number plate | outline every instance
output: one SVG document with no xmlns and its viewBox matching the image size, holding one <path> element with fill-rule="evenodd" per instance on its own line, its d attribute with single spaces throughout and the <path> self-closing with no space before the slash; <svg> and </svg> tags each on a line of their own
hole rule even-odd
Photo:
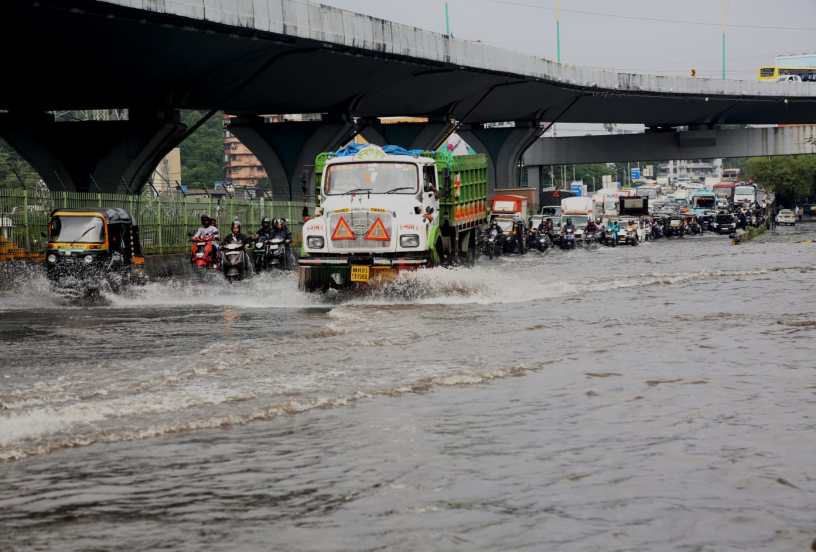
<svg viewBox="0 0 816 552">
<path fill-rule="evenodd" d="M 356 282 L 367 283 L 370 278 L 370 267 L 361 265 L 352 265 L 351 270 L 351 281 Z"/>
</svg>

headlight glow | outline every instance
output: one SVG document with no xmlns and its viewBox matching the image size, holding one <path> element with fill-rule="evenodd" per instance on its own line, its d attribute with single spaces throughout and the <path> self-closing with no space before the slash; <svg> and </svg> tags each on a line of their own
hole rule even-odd
<svg viewBox="0 0 816 552">
<path fill-rule="evenodd" d="M 47 257 L 47 261 L 50 263 L 56 263 L 57 259 L 56 255 L 54 254 L 49 254 Z"/>
<path fill-rule="evenodd" d="M 308 236 L 307 239 L 307 245 L 309 249 L 323 249 L 325 244 L 324 238 L 320 236 Z"/>
<path fill-rule="evenodd" d="M 417 248 L 420 244 L 420 240 L 419 235 L 415 234 L 408 234 L 400 236 L 400 246 L 403 248 Z"/>
<path fill-rule="evenodd" d="M 84 258 L 84 260 L 85 264 L 89 264 L 93 262 L 94 258 L 90 255 L 86 255 Z"/>
</svg>

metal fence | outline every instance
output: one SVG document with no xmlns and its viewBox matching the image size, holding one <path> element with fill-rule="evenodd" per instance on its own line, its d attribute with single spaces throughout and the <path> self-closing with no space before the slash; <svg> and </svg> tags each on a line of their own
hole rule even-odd
<svg viewBox="0 0 816 552">
<path fill-rule="evenodd" d="M 179 196 L 155 197 L 117 194 L 59 192 L 34 193 L 18 189 L 0 189 L 0 232 L 5 238 L 28 252 L 37 253 L 44 249 L 47 241 L 45 235 L 50 211 L 59 208 L 92 208 L 117 207 L 126 209 L 134 218 L 139 227 L 143 250 L 149 254 L 160 254 L 186 251 L 189 246 L 189 233 L 194 231 L 200 224 L 200 216 L 205 213 L 216 219 L 219 228 L 223 234 L 229 232 L 230 225 L 236 219 L 241 221 L 244 233 L 254 233 L 264 216 L 285 218 L 297 241 L 302 229 L 302 214 L 303 204 L 259 199 L 248 200 L 224 198 Z"/>
</svg>

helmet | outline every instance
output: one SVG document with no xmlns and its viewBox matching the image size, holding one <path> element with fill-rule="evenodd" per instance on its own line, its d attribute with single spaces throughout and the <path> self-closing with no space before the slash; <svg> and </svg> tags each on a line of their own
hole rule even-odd
<svg viewBox="0 0 816 552">
<path fill-rule="evenodd" d="M 283 222 L 282 219 L 278 218 L 275 218 L 273 222 L 275 228 L 279 228 L 283 226 Z"/>
<path fill-rule="evenodd" d="M 231 229 L 234 233 L 236 230 L 236 228 L 239 233 L 241 229 L 241 224 L 239 220 L 237 219 L 233 221 L 231 228 Z"/>
<path fill-rule="evenodd" d="M 271 221 L 270 220 L 268 217 L 264 217 L 262 220 L 262 227 L 266 228 L 266 227 L 270 226 Z"/>
</svg>

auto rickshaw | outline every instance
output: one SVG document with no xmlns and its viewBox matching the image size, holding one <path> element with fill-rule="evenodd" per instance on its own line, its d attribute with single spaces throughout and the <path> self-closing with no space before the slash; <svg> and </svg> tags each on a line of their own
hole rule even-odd
<svg viewBox="0 0 816 552">
<path fill-rule="evenodd" d="M 48 226 L 48 241 L 45 257 L 46 274 L 54 289 L 64 295 L 79 297 L 97 295 L 103 287 L 117 293 L 128 285 L 145 283 L 144 259 L 139 239 L 138 227 L 127 211 L 117 208 L 95 209 L 56 209 L 50 215 Z"/>
<path fill-rule="evenodd" d="M 667 223 L 665 229 L 665 233 L 666 237 L 684 237 L 686 230 L 685 217 L 681 215 L 672 215 L 667 218 Z"/>
</svg>

